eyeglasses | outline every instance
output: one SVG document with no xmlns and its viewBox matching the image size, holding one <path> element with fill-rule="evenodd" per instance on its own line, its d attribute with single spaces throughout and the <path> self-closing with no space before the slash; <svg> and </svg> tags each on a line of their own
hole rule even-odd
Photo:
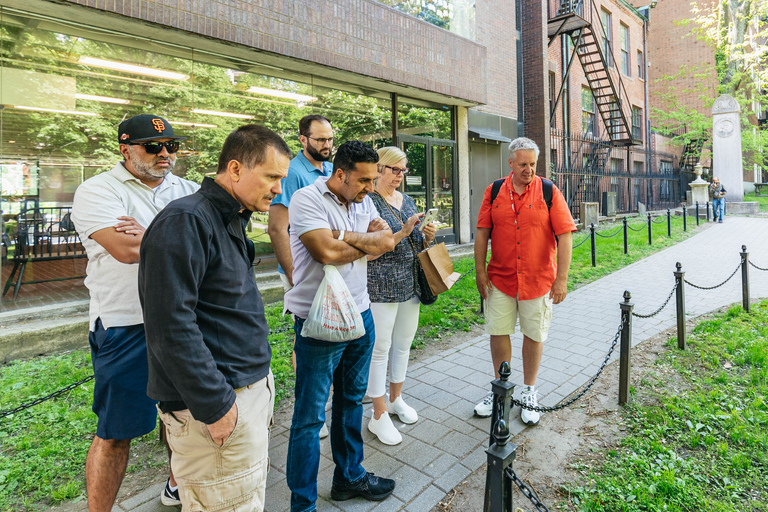
<svg viewBox="0 0 768 512">
<path fill-rule="evenodd" d="M 332 147 L 334 139 L 333 137 L 329 138 L 317 138 L 309 137 L 308 135 L 308 138 L 315 141 L 322 146 L 324 146 L 329 143 Z"/>
<path fill-rule="evenodd" d="M 408 173 L 410 169 L 406 168 L 399 168 L 386 165 L 382 167 L 388 168 L 391 170 L 394 175 L 400 175 L 401 173 L 404 175 Z"/>
<path fill-rule="evenodd" d="M 162 149 L 165 148 L 169 154 L 173 154 L 177 152 L 181 144 L 177 141 L 169 141 L 167 142 L 161 142 L 131 143 L 128 144 L 132 145 L 139 145 L 144 146 L 145 151 L 149 154 L 156 155 L 162 152 Z"/>
</svg>

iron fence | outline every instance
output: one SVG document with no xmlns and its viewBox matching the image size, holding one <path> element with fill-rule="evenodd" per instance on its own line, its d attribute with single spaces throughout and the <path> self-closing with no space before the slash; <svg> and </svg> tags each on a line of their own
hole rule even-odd
<svg viewBox="0 0 768 512">
<path fill-rule="evenodd" d="M 558 130 L 551 130 L 551 173 L 553 181 L 563 193 L 573 216 L 579 218 L 581 202 L 599 203 L 599 212 L 613 213 L 611 208 L 604 210 L 604 201 L 609 200 L 612 207 L 615 194 L 615 213 L 628 213 L 637 212 L 641 203 L 650 211 L 677 207 L 682 200 L 687 183 L 682 177 L 678 157 L 672 154 L 646 150 L 636 146 L 614 147 L 609 141 L 587 134 L 567 135 Z"/>
</svg>

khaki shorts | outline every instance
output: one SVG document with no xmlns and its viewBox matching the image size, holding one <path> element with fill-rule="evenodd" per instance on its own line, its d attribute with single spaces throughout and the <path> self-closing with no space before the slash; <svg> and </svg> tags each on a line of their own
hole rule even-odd
<svg viewBox="0 0 768 512">
<path fill-rule="evenodd" d="M 165 426 L 168 443 L 172 451 L 172 470 L 179 486 L 179 493 L 184 512 L 220 511 L 243 512 L 262 511 L 264 507 L 266 480 L 269 466 L 268 451 L 269 428 L 272 424 L 275 394 L 273 376 L 270 370 L 268 377 L 237 391 L 236 401 L 238 416 L 234 431 L 221 447 L 213 441 L 205 424 L 194 419 L 188 410 L 159 414 Z"/>
<path fill-rule="evenodd" d="M 545 341 L 547 337 L 552 315 L 552 301 L 549 297 L 549 293 L 537 298 L 529 300 L 518 300 L 517 297 L 512 297 L 495 288 L 488 292 L 488 298 L 485 303 L 485 320 L 486 324 L 485 331 L 491 335 L 512 335 L 516 332 L 515 327 L 519 315 L 520 329 L 523 334 L 534 341 L 541 342 Z"/>
</svg>

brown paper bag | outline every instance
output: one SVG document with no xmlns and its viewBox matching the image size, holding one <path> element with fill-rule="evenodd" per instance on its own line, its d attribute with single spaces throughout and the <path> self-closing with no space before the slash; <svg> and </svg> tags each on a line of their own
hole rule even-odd
<svg viewBox="0 0 768 512">
<path fill-rule="evenodd" d="M 445 243 L 440 243 L 429 248 L 417 254 L 432 291 L 436 295 L 444 292 L 450 289 L 460 277 L 460 274 L 454 271 L 453 263 L 448 253 Z"/>
</svg>

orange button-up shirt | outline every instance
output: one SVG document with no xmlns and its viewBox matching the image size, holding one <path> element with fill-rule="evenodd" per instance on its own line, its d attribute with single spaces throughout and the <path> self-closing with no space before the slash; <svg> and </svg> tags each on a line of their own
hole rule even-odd
<svg viewBox="0 0 768 512">
<path fill-rule="evenodd" d="M 541 178 L 536 176 L 522 194 L 517 194 L 512 185 L 512 172 L 502 184 L 492 206 L 490 200 L 492 185 L 487 186 L 478 218 L 477 228 L 492 228 L 491 243 L 491 257 L 487 270 L 492 285 L 511 297 L 518 296 L 518 300 L 529 300 L 543 296 L 550 291 L 557 272 L 556 254 L 558 245 L 554 236 L 575 231 L 576 227 L 566 202 L 558 188 L 553 186 L 552 206 L 549 212 L 543 196 Z"/>
</svg>

